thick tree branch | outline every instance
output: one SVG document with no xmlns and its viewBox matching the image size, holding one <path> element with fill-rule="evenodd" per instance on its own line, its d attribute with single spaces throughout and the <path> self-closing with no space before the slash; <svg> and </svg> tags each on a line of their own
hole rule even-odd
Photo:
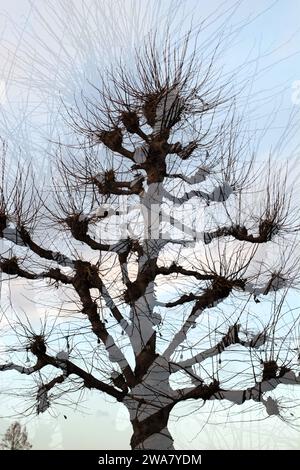
<svg viewBox="0 0 300 470">
<path fill-rule="evenodd" d="M 59 268 L 53 268 L 43 272 L 39 273 L 33 273 L 23 269 L 19 266 L 18 262 L 18 258 L 14 257 L 10 258 L 11 259 L 1 257 L 0 260 L 0 270 L 4 273 L 9 275 L 13 275 L 27 279 L 31 280 L 44 279 L 48 278 L 55 281 L 59 281 L 65 284 L 72 284 L 73 280 L 72 277 L 70 277 L 61 272 Z"/>
<path fill-rule="evenodd" d="M 11 259 L 1 257 L 0 260 L 0 270 L 6 274 L 10 275 L 14 275 L 27 279 L 31 280 L 38 279 L 38 275 L 25 270 L 20 267 L 18 263 L 17 258 L 15 257 L 9 258 Z"/>
<path fill-rule="evenodd" d="M 192 398 L 196 399 L 213 400 L 227 400 L 237 405 L 242 405 L 245 401 L 250 400 L 256 401 L 266 405 L 264 394 L 274 390 L 280 385 L 300 385 L 300 374 L 297 375 L 292 371 L 284 367 L 278 369 L 277 376 L 264 378 L 253 386 L 245 389 L 234 390 L 223 390 L 218 382 L 214 382 L 215 385 L 211 384 L 211 392 L 204 398 L 203 393 L 207 386 L 201 384 L 196 387 L 180 390 L 181 400 L 184 400 Z M 276 413 L 268 413 L 272 415 Z"/>
<path fill-rule="evenodd" d="M 258 348 L 266 343 L 267 337 L 266 332 L 264 331 L 253 336 L 250 340 L 244 341 L 239 338 L 239 333 L 241 325 L 235 324 L 230 326 L 227 333 L 223 337 L 216 345 L 199 353 L 192 357 L 186 360 L 176 363 L 172 363 L 172 371 L 183 370 L 191 368 L 194 365 L 202 362 L 211 357 L 219 355 L 227 348 L 231 345 L 235 344 L 239 344 L 245 347 L 254 348 Z"/>
<path fill-rule="evenodd" d="M 199 296 L 191 312 L 179 331 L 175 335 L 173 339 L 163 354 L 166 359 L 170 359 L 171 356 L 179 345 L 186 339 L 187 332 L 196 324 L 196 321 L 200 314 L 207 308 L 211 308 L 215 306 L 224 299 L 229 296 L 232 290 L 233 286 L 230 282 L 224 279 L 215 279 L 209 288 L 205 290 L 203 294 Z"/>
<path fill-rule="evenodd" d="M 207 178 L 210 173 L 209 169 L 205 167 L 200 167 L 194 174 L 190 176 L 179 173 L 170 174 L 166 174 L 168 178 L 178 178 L 187 183 L 192 185 L 193 184 L 198 184 L 204 182 Z"/>
<path fill-rule="evenodd" d="M 48 392 L 58 384 L 64 382 L 66 376 L 65 374 L 61 374 L 45 384 L 42 384 L 38 389 L 36 399 L 37 397 L 37 414 L 43 413 L 44 412 L 49 408 L 50 404 L 50 402 L 48 398 Z"/>
<path fill-rule="evenodd" d="M 184 194 L 182 197 L 178 197 L 171 195 L 168 191 L 164 191 L 164 196 L 168 199 L 175 204 L 181 205 L 189 201 L 194 197 L 200 198 L 204 200 L 209 204 L 212 202 L 225 202 L 229 198 L 232 193 L 233 195 L 233 190 L 231 186 L 225 181 L 223 184 L 217 187 L 210 193 L 204 191 L 198 190 L 193 190 Z"/>
<path fill-rule="evenodd" d="M 59 369 L 63 368 L 64 374 L 57 377 L 52 380 L 47 384 L 40 386 L 38 393 L 38 399 L 42 401 L 42 392 L 44 391 L 48 392 L 52 388 L 58 383 L 62 383 L 66 376 L 65 369 L 67 370 L 67 376 L 73 374 L 81 378 L 84 382 L 85 387 L 90 388 L 94 388 L 106 393 L 120 401 L 124 398 L 124 393 L 120 392 L 110 385 L 101 381 L 68 360 L 62 362 L 61 359 L 57 359 L 41 352 L 36 352 L 38 360 L 35 366 L 29 367 L 25 367 L 10 363 L 0 366 L 0 371 L 14 370 L 22 374 L 30 375 L 48 365 L 51 365 Z"/>
<path fill-rule="evenodd" d="M 63 370 L 63 376 L 65 377 L 74 374 L 81 378 L 87 388 L 95 388 L 108 394 L 114 397 L 118 400 L 122 400 L 124 395 L 109 384 L 107 384 L 96 378 L 91 374 L 82 369 L 68 360 L 62 360 L 59 356 L 55 358 L 46 354 L 46 346 L 43 337 L 37 335 L 31 343 L 30 351 L 38 358 L 37 365 L 32 368 L 28 368 L 31 373 L 47 365 L 50 365 L 58 369 Z M 19 372 L 24 373 L 21 366 L 22 370 L 18 370 Z M 9 370 L 15 369 L 15 367 L 11 367 Z M 34 367 L 36 370 L 31 371 Z"/>
<path fill-rule="evenodd" d="M 181 275 L 194 277 L 198 280 L 204 280 L 202 281 L 212 280 L 215 276 L 212 274 L 202 274 L 196 271 L 183 268 L 183 267 L 179 266 L 174 263 L 173 263 L 168 267 L 157 267 L 156 270 L 157 274 L 164 275 L 177 274 L 181 274 Z"/>
<path fill-rule="evenodd" d="M 187 160 L 193 153 L 198 147 L 198 145 L 197 141 L 191 141 L 188 145 L 184 146 L 179 142 L 170 145 L 168 151 L 168 153 L 172 154 L 176 154 L 183 160 Z"/>
<path fill-rule="evenodd" d="M 73 285 L 80 299 L 83 306 L 82 312 L 86 314 L 91 324 L 93 333 L 94 332 L 98 339 L 102 341 L 108 353 L 111 362 L 117 362 L 129 384 L 131 384 L 133 380 L 133 373 L 128 363 L 119 347 L 115 343 L 112 336 L 108 332 L 104 323 L 100 318 L 98 311 L 98 306 L 96 302 L 91 299 L 90 288 L 98 288 L 103 296 L 107 306 L 121 326 L 126 330 L 127 324 L 117 307 L 116 307 L 107 290 L 99 277 L 97 268 L 88 262 L 76 261 L 76 273 L 73 280 Z"/>
<path fill-rule="evenodd" d="M 37 371 L 41 370 L 46 364 L 41 360 L 39 358 L 37 362 L 34 366 L 28 367 L 21 366 L 13 363 L 9 363 L 2 365 L 0 365 L 0 371 L 5 371 L 14 370 L 20 373 L 21 374 L 30 375 Z"/>
<path fill-rule="evenodd" d="M 66 256 L 59 252 L 45 249 L 33 241 L 28 231 L 22 224 L 20 227 L 7 227 L 4 229 L 0 230 L 0 238 L 5 238 L 10 241 L 19 246 L 25 246 L 30 248 L 32 252 L 36 254 L 41 258 L 46 259 L 50 261 L 54 261 L 59 264 L 66 267 L 74 268 L 74 261 L 70 259 Z"/>
<path fill-rule="evenodd" d="M 119 401 L 123 401 L 124 393 L 120 392 L 112 386 L 103 382 L 95 377 L 91 374 L 85 371 L 78 366 L 69 361 L 66 361 L 66 366 L 68 371 L 68 375 L 74 374 L 82 379 L 84 382 L 85 387 L 90 388 L 94 388 L 106 393 L 114 397 Z M 55 367 L 61 367 L 61 365 L 57 364 L 57 360 L 54 360 L 48 356 L 46 356 L 47 362 L 50 364 L 55 365 Z"/>
<path fill-rule="evenodd" d="M 221 227 L 216 230 L 217 231 L 207 232 L 204 233 L 204 243 L 209 244 L 213 239 L 229 236 L 231 236 L 240 241 L 244 241 L 252 243 L 265 243 L 272 240 L 272 239 L 278 232 L 278 230 L 275 223 L 273 223 L 267 220 L 261 220 L 259 226 L 259 234 L 255 235 L 249 234 L 248 229 L 244 226 L 239 225 L 235 225 L 230 227 Z"/>
<path fill-rule="evenodd" d="M 208 400 L 212 399 L 215 395 L 220 389 L 220 385 L 218 381 L 214 380 L 208 385 L 204 384 L 202 381 L 195 387 L 190 387 L 183 389 L 179 389 L 178 392 L 179 397 L 178 402 L 190 399 L 197 399 Z"/>
<path fill-rule="evenodd" d="M 98 174 L 98 175 L 89 179 L 97 188 L 100 194 L 105 195 L 112 195 L 110 194 L 119 195 L 129 195 L 140 194 L 143 189 L 143 184 L 144 178 L 142 175 L 138 175 L 137 177 L 130 181 L 116 181 L 115 177 L 115 173 L 112 169 L 102 174 Z"/>
<path fill-rule="evenodd" d="M 89 224 L 89 217 L 87 216 L 83 217 L 81 213 L 68 217 L 65 221 L 71 233 L 75 240 L 80 241 L 84 243 L 92 249 L 98 251 L 108 251 L 118 253 L 122 253 L 127 250 L 128 246 L 130 242 L 128 239 L 120 241 L 114 244 L 100 243 L 95 240 L 88 234 Z"/>
</svg>

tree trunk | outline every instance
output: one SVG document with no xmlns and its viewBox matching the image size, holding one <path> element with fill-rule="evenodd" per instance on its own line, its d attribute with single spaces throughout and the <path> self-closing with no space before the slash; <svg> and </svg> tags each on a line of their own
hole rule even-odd
<svg viewBox="0 0 300 470">
<path fill-rule="evenodd" d="M 144 449 L 167 450 L 174 450 L 173 439 L 167 427 L 169 415 L 171 407 L 167 406 L 152 414 L 142 421 L 136 419 L 132 421 L 133 431 L 134 431 L 131 440 L 131 446 L 133 450 Z"/>
</svg>

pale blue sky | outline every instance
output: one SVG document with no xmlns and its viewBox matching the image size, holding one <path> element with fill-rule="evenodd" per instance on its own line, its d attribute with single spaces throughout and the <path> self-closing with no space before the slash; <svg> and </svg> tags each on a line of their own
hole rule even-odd
<svg viewBox="0 0 300 470">
<path fill-rule="evenodd" d="M 59 92 L 69 100 L 86 77 L 95 77 L 95 60 L 102 64 L 109 61 L 112 53 L 127 57 L 131 61 L 133 46 L 150 26 L 163 24 L 164 10 L 168 11 L 169 0 L 162 1 L 162 11 L 157 11 L 157 2 L 149 0 L 124 1 L 122 13 L 118 15 L 117 1 L 92 0 L 85 2 L 91 6 L 81 24 L 72 23 L 72 7 L 65 30 L 57 23 L 45 0 L 12 0 L 8 2 L 0 0 L 0 83 L 5 83 L 6 92 L 1 94 L 0 136 L 6 138 L 12 149 L 20 149 L 24 158 L 35 158 L 40 171 L 45 171 L 44 160 L 41 156 L 52 146 L 44 140 L 57 132 L 56 112 Z M 230 25 L 247 24 L 238 34 L 230 39 L 221 58 L 224 65 L 224 74 L 237 69 L 237 85 L 248 79 L 252 84 L 250 104 L 245 118 L 251 129 L 270 126 L 260 150 L 264 156 L 270 146 L 275 146 L 288 121 L 289 114 L 298 112 L 300 106 L 292 102 L 293 83 L 300 79 L 300 0 L 255 0 L 242 2 L 226 25 L 230 29 Z M 129 448 L 130 429 L 127 425 L 126 412 L 120 404 L 111 404 L 111 399 L 104 400 L 99 394 L 92 393 L 89 400 L 83 404 L 86 414 L 58 408 L 56 418 L 47 414 L 38 418 L 24 418 L 35 448 L 52 448 L 89 449 Z M 202 448 L 225 447 L 258 448 L 299 447 L 300 434 L 276 418 L 258 423 L 241 423 L 222 425 L 228 437 L 218 435 L 219 426 L 209 425 L 198 435 L 207 416 L 200 410 L 172 425 L 176 446 L 184 448 Z M 192 17 L 194 25 L 211 13 L 225 11 L 237 3 L 230 0 L 223 2 L 215 0 L 186 0 L 181 3 L 174 23 L 181 21 L 182 32 L 190 23 Z M 279 157 L 299 158 L 299 149 L 294 127 L 289 143 L 279 150 Z M 10 415 L 9 407 L 14 405 L 14 398 L 1 396 L 0 413 L 5 416 Z M 91 37 L 86 40 L 83 25 L 93 24 Z M 79 78 L 71 83 L 72 65 L 76 64 Z M 10 419 L 0 419 L 0 433 L 9 424 Z M 235 419 L 245 421 L 250 417 L 244 413 Z M 1 391 L 6 380 L 2 373 L 0 377 Z M 203 31 L 204 40 L 214 27 Z M 148 21 L 140 22 L 143 11 Z M 32 5 L 40 11 L 41 17 L 33 11 Z M 247 90 L 242 87 L 241 96 L 247 96 Z M 114 28 L 123 34 L 123 38 L 114 33 Z M 51 4 L 59 9 L 56 0 L 52 0 Z M 297 305 L 298 298 L 294 297 L 290 301 Z M 183 10 L 188 18 L 182 22 Z M 211 420 L 219 420 L 219 412 Z M 99 15 L 94 24 L 95 10 Z M 294 123 L 300 123 L 296 114 Z M 103 43 L 96 43 L 100 36 Z M 248 65 L 239 69 L 245 61 Z M 226 422 L 226 411 L 222 417 Z M 139 17 L 137 6 L 141 8 Z M 274 108 L 278 113 L 272 115 Z M 36 54 L 37 62 L 33 60 Z"/>
</svg>

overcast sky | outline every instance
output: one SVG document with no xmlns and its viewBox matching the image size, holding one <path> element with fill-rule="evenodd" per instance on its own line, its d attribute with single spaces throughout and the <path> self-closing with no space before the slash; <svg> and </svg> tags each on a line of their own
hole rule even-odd
<svg viewBox="0 0 300 470">
<path fill-rule="evenodd" d="M 31 0 L 0 0 L 0 137 L 5 138 L 9 146 L 25 159 L 34 158 L 41 173 L 47 171 L 46 151 L 53 145 L 47 140 L 60 132 L 57 116 L 61 95 L 68 102 L 86 86 L 87 80 L 96 80 L 97 69 L 120 57 L 131 63 L 134 49 L 151 28 L 163 29 L 166 17 L 173 13 L 173 30 L 178 36 L 192 24 L 196 25 L 210 15 L 216 20 L 203 31 L 203 43 L 221 23 L 226 16 L 217 17 L 222 12 L 227 15 L 226 32 L 226 47 L 222 56 L 225 74 L 237 69 L 237 86 L 248 79 L 249 91 L 240 91 L 253 96 L 245 119 L 251 128 L 270 126 L 261 147 L 262 156 L 267 153 L 270 146 L 275 147 L 286 127 L 290 114 L 295 115 L 295 124 L 300 103 L 296 92 L 300 75 L 299 55 L 300 47 L 300 2 L 296 0 L 279 0 L 274 2 L 267 0 L 242 1 L 235 9 L 236 1 L 202 0 L 171 1 L 135 0 L 90 0 L 85 2 L 86 8 L 81 9 L 81 0 Z M 23 422 L 27 424 L 34 448 L 106 449 L 113 448 L 129 448 L 130 430 L 125 408 L 93 393 L 88 401 L 81 404 L 81 411 L 76 412 L 60 407 L 54 416 L 48 413 L 39 417 L 24 418 Z M 246 413 L 234 417 L 235 423 L 227 423 L 226 412 L 222 414 L 214 411 L 210 423 L 200 432 L 204 423 L 209 417 L 203 410 L 195 411 L 195 404 L 188 404 L 182 413 L 188 415 L 179 422 L 171 425 L 177 448 L 298 448 L 300 435 L 277 418 L 254 423 L 246 422 L 252 417 Z M 14 406 L 14 399 L 2 393 L 0 403 L 0 426 L 1 433 L 11 421 L 9 407 Z M 277 148 L 279 158 L 295 159 L 300 156 L 297 150 L 294 125 L 288 144 Z M 20 294 L 19 307 L 26 309 L 26 299 Z M 5 388 L 6 377 L 0 373 L 1 391 Z M 237 29 L 239 24 L 244 27 L 238 33 L 230 36 L 230 32 Z M 223 418 L 225 433 L 220 433 L 220 425 L 216 426 Z M 291 302 L 296 304 L 296 299 L 291 296 Z"/>
</svg>

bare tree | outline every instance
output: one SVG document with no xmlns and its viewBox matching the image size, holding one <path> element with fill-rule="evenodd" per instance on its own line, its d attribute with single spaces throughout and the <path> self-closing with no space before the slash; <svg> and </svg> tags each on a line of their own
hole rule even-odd
<svg viewBox="0 0 300 470">
<path fill-rule="evenodd" d="M 20 423 L 16 421 L 10 425 L 5 434 L 0 445 L 2 450 L 30 450 L 32 447 L 28 440 L 28 435 L 25 427 L 22 428 Z"/>
<path fill-rule="evenodd" d="M 14 326 L 21 345 L 9 351 L 20 359 L 0 365 L 0 371 L 14 371 L 37 378 L 36 409 L 40 414 L 71 392 L 94 389 L 116 399 L 128 409 L 133 430 L 132 449 L 173 449 L 173 440 L 168 428 L 169 415 L 177 404 L 187 400 L 221 400 L 238 406 L 251 399 L 270 415 L 281 415 L 280 402 L 270 394 L 279 385 L 295 385 L 300 383 L 298 368 L 297 313 L 285 310 L 286 293 L 299 281 L 296 246 L 299 223 L 284 168 L 276 167 L 271 161 L 255 163 L 248 135 L 237 113 L 230 82 L 219 86 L 213 57 L 208 62 L 198 56 L 188 36 L 180 46 L 172 47 L 169 38 L 161 49 L 151 37 L 137 54 L 135 66 L 129 71 L 124 64 L 102 75 L 95 86 L 98 97 L 92 100 L 84 96 L 72 109 L 65 107 L 67 121 L 76 136 L 72 144 L 58 144 L 50 190 L 47 182 L 40 188 L 32 169 L 17 168 L 17 177 L 12 181 L 5 171 L 4 158 L 0 208 L 0 234 L 8 249 L 1 256 L 0 266 L 5 280 L 20 276 L 45 293 L 44 297 L 58 299 L 59 321 L 48 318 L 39 332 L 28 319 Z M 20 361 L 23 350 L 36 362 L 30 367 Z M 263 246 L 271 247 L 271 251 L 262 251 Z"/>
</svg>

